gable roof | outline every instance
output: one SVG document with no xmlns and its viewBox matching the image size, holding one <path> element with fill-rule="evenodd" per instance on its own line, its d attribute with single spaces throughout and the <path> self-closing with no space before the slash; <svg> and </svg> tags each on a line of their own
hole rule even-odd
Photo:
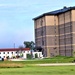
<svg viewBox="0 0 75 75">
<path fill-rule="evenodd" d="M 46 15 L 56 15 L 67 12 L 68 11 L 75 9 L 75 5 L 74 7 L 65 7 L 62 9 L 57 10 L 45 13 L 37 17 L 33 18 L 33 20 L 35 20 L 42 17 Z"/>
<path fill-rule="evenodd" d="M 21 48 L 7 48 L 5 49 L 0 49 L 0 52 L 5 51 L 19 51 L 20 49 Z M 26 51 L 31 49 L 28 48 L 22 48 L 22 50 Z"/>
</svg>

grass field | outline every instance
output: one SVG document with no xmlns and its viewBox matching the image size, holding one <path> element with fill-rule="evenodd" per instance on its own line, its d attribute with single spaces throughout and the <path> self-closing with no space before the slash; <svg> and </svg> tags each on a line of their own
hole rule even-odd
<svg viewBox="0 0 75 75">
<path fill-rule="evenodd" d="M 75 66 L 57 66 L 51 67 L 53 66 L 49 67 L 45 67 L 35 66 L 26 66 L 22 68 L 0 68 L 0 75 L 75 75 Z"/>
<path fill-rule="evenodd" d="M 18 61 L 12 62 L 14 61 L 8 61 L 0 62 L 0 71 L 0 75 L 75 75 L 75 66 L 36 66 L 35 64 L 50 63 L 58 63 L 62 62 L 60 63 L 66 62 L 67 63 L 72 62 L 75 58 L 69 57 L 56 57 L 54 58 L 48 58 L 41 60 L 32 60 L 22 61 Z M 3 69 L 1 66 L 5 64 L 6 65 L 8 66 L 4 66 Z M 19 66 L 20 64 L 20 68 Z"/>
<path fill-rule="evenodd" d="M 22 61 L 16 62 L 18 61 L 13 61 L 7 62 L 9 61 L 4 62 L 0 62 L 1 63 L 10 63 L 14 62 L 18 64 L 18 63 L 25 64 L 36 64 L 49 63 L 70 63 L 74 61 L 75 59 L 75 57 L 69 57 L 59 56 L 57 57 L 51 58 L 39 59 L 34 59 Z"/>
<path fill-rule="evenodd" d="M 59 56 L 57 57 L 51 58 L 39 59 L 40 60 L 36 59 L 35 61 L 35 59 L 24 61 L 16 62 L 18 61 L 15 62 L 14 60 L 15 63 L 28 64 L 36 64 L 49 63 L 70 63 L 74 61 L 75 59 L 75 57 L 69 57 Z M 11 63 L 10 61 L 9 63 Z M 7 63 L 8 63 L 8 62 L 7 61 Z"/>
</svg>

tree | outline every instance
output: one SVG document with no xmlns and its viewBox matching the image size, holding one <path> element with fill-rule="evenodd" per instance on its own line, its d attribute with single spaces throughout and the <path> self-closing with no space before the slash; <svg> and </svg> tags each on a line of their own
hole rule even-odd
<svg viewBox="0 0 75 75">
<path fill-rule="evenodd" d="M 35 44 L 33 41 L 28 42 L 30 41 L 24 41 L 25 48 L 28 48 L 33 49 Z"/>
<path fill-rule="evenodd" d="M 19 46 L 19 50 L 17 50 L 17 58 L 22 57 L 23 57 L 23 52 L 22 54 L 23 48 L 23 46 Z"/>
<path fill-rule="evenodd" d="M 43 48 L 41 46 L 37 46 L 33 49 L 36 51 L 40 51 L 39 52 L 43 51 Z"/>
<path fill-rule="evenodd" d="M 22 50 L 23 50 L 23 46 L 19 46 L 19 49 Z"/>
<path fill-rule="evenodd" d="M 30 48 L 31 50 L 31 58 L 33 58 L 33 54 L 32 51 L 34 48 L 35 43 L 33 41 L 29 42 L 30 41 L 24 41 L 25 48 Z"/>
</svg>

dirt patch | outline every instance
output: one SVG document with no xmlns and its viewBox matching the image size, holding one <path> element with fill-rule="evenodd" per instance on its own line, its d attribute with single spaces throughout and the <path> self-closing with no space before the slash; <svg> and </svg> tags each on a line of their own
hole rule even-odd
<svg viewBox="0 0 75 75">
<path fill-rule="evenodd" d="M 48 64 L 35 64 L 38 66 L 64 66 L 75 65 L 75 63 L 52 63 Z"/>
</svg>

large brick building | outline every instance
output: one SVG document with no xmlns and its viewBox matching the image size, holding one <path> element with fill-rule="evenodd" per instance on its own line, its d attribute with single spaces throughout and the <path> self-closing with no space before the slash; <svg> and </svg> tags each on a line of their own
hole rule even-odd
<svg viewBox="0 0 75 75">
<path fill-rule="evenodd" d="M 41 46 L 44 50 L 44 56 L 46 57 L 50 57 L 58 55 L 67 56 L 74 56 L 75 52 L 75 7 L 65 7 L 62 9 L 56 10 L 51 12 L 45 13 L 33 19 L 34 20 L 35 28 L 35 41 L 37 46 Z"/>
</svg>

